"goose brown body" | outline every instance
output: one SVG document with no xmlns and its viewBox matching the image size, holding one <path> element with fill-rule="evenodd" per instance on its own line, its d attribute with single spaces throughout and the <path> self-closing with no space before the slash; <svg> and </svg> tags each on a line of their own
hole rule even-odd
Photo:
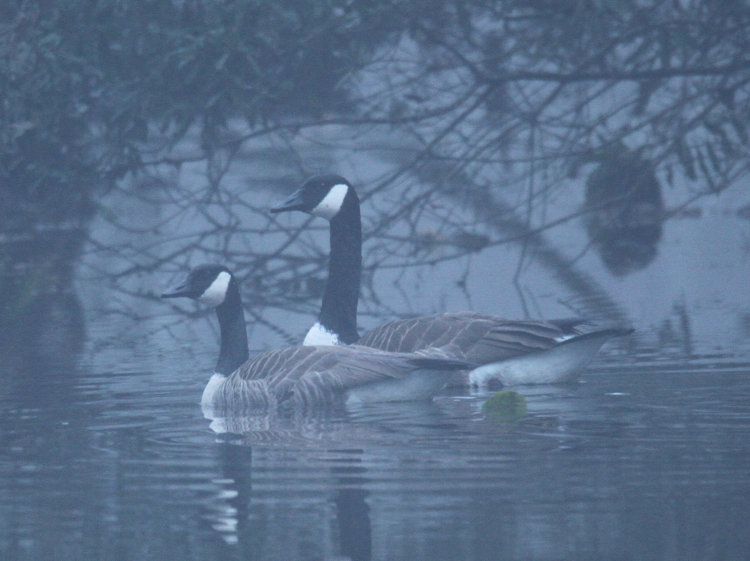
<svg viewBox="0 0 750 561">
<path fill-rule="evenodd" d="M 203 393 L 202 405 L 214 411 L 255 411 L 273 409 L 297 410 L 343 400 L 403 400 L 428 399 L 442 388 L 453 372 L 475 366 L 468 361 L 453 357 L 444 350 L 431 348 L 415 353 L 395 353 L 362 346 L 298 346 L 266 351 L 249 359 L 240 296 L 235 278 L 226 267 L 215 265 L 197 266 L 179 286 L 161 295 L 168 298 L 187 297 L 215 305 L 220 328 L 221 345 L 215 371 Z"/>
<path fill-rule="evenodd" d="M 470 311 L 437 314 L 397 320 L 382 324 L 358 338 L 356 334 L 356 311 L 361 269 L 361 221 L 358 195 L 345 178 L 335 175 L 320 175 L 308 179 L 299 190 L 272 211 L 279 212 L 298 210 L 326 218 L 330 223 L 331 257 L 329 275 L 318 321 L 308 333 L 304 344 L 325 342 L 329 344 L 352 343 L 394 352 L 412 352 L 430 347 L 440 347 L 482 366 L 463 380 L 468 383 L 481 384 L 494 378 L 505 384 L 564 381 L 584 367 L 608 339 L 629 333 L 632 329 L 616 327 L 588 330 L 579 328 L 585 321 L 578 319 L 551 320 L 516 320 Z"/>
</svg>

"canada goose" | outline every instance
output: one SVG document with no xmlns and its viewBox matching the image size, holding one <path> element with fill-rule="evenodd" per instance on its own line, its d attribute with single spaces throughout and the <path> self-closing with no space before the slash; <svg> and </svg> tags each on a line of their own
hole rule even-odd
<svg viewBox="0 0 750 561">
<path fill-rule="evenodd" d="M 356 315 L 361 269 L 361 224 L 359 199 L 352 185 L 343 177 L 336 175 L 318 175 L 310 178 L 285 201 L 271 209 L 272 214 L 298 210 L 330 221 L 330 257 L 329 274 L 318 322 L 308 331 L 303 344 L 357 344 L 393 352 L 411 352 L 428 347 L 450 345 L 468 360 L 481 365 L 470 372 L 468 381 L 473 385 L 482 385 L 495 380 L 507 385 L 561 382 L 567 380 L 586 366 L 604 343 L 612 337 L 631 333 L 632 329 L 612 328 L 583 332 L 577 328 L 584 320 L 572 319 L 549 321 L 525 320 L 510 320 L 491 315 L 472 312 L 445 313 L 388 322 L 358 337 L 356 323 Z"/>
<path fill-rule="evenodd" d="M 472 366 L 469 362 L 451 357 L 443 350 L 429 349 L 417 354 L 392 353 L 361 346 L 320 346 L 292 347 L 264 352 L 249 359 L 245 324 L 238 284 L 232 272 L 223 265 L 201 265 L 191 270 L 183 282 L 162 294 L 162 298 L 186 297 L 215 306 L 220 328 L 220 352 L 213 374 L 204 390 L 201 401 L 202 406 L 216 411 L 233 410 L 298 409 L 342 398 L 346 401 L 391 401 L 429 398 L 443 387 L 452 372 Z"/>
</svg>

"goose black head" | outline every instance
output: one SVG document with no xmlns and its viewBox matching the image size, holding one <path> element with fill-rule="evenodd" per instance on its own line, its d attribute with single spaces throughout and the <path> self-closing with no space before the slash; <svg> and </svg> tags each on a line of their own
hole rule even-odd
<svg viewBox="0 0 750 561">
<path fill-rule="evenodd" d="M 221 305 L 226 298 L 230 283 L 232 279 L 232 273 L 223 265 L 201 265 L 192 269 L 184 280 L 174 287 L 161 295 L 162 298 L 168 298 L 185 297 L 200 301 L 215 306 Z"/>
<path fill-rule="evenodd" d="M 316 216 L 331 220 L 338 214 L 347 198 L 356 197 L 356 193 L 346 179 L 338 175 L 328 174 L 313 176 L 306 180 L 300 188 L 284 201 L 271 209 L 271 213 L 278 213 L 298 210 Z"/>
</svg>

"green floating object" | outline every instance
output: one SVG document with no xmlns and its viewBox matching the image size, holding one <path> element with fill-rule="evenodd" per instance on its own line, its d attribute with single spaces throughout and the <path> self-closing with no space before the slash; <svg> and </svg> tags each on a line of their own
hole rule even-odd
<svg viewBox="0 0 750 561">
<path fill-rule="evenodd" d="M 524 396 L 515 391 L 500 391 L 491 396 L 482 406 L 483 413 L 493 420 L 500 422 L 514 422 L 520 420 L 525 416 L 527 411 L 526 400 Z"/>
</svg>

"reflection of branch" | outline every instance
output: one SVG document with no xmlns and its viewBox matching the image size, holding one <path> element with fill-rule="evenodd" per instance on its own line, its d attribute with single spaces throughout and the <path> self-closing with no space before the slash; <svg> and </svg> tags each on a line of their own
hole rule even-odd
<svg viewBox="0 0 750 561">
<path fill-rule="evenodd" d="M 203 151 L 197 137 L 171 152 L 155 150 L 144 168 L 206 162 L 206 178 L 204 186 L 168 184 L 146 191 L 160 196 L 139 203 L 161 205 L 161 214 L 148 225 L 130 223 L 117 213 L 103 217 L 122 237 L 113 247 L 94 240 L 89 247 L 99 255 L 109 254 L 118 265 L 101 273 L 117 280 L 136 274 L 173 271 L 201 259 L 221 260 L 232 266 L 248 291 L 257 295 L 253 317 L 288 342 L 294 329 L 267 319 L 263 307 L 314 316 L 319 304 L 318 285 L 326 278 L 328 249 L 324 226 L 297 218 L 288 227 L 257 205 L 231 174 L 240 168 L 245 183 L 247 157 L 261 144 L 264 176 L 296 179 L 321 164 L 320 151 L 342 169 L 332 171 L 386 169 L 357 186 L 363 203 L 366 241 L 362 296 L 372 315 L 398 315 L 387 298 L 379 299 L 373 281 L 375 270 L 388 269 L 398 281 L 415 268 L 468 258 L 486 248 L 521 242 L 529 249 L 518 263 L 516 279 L 531 252 L 572 292 L 593 297 L 593 313 L 618 317 L 624 314 L 592 278 L 572 268 L 576 260 L 564 258 L 546 234 L 593 209 L 558 211 L 554 197 L 582 186 L 576 175 L 603 155 L 622 149 L 637 151 L 668 179 L 674 164 L 687 168 L 710 150 L 710 166 L 696 161 L 705 180 L 696 194 L 685 187 L 684 204 L 733 184 L 750 169 L 746 144 L 748 60 L 738 41 L 688 24 L 669 11 L 663 20 L 634 17 L 626 6 L 622 27 L 592 31 L 585 24 L 579 37 L 575 21 L 535 13 L 533 20 L 506 18 L 475 5 L 476 20 L 451 28 L 450 17 L 413 20 L 408 33 L 381 50 L 349 77 L 355 109 L 346 114 L 286 119 L 249 128 L 236 122 Z M 672 48 L 668 41 L 687 25 L 690 38 L 707 47 L 701 52 Z M 739 32 L 727 23 L 726 34 Z M 134 190 L 128 196 L 144 197 Z"/>
<path fill-rule="evenodd" d="M 219 142 L 213 148 L 220 149 L 241 145 L 250 141 L 271 136 L 276 133 L 289 132 L 298 133 L 306 129 L 315 129 L 328 126 L 345 126 L 350 127 L 380 125 L 386 125 L 418 123 L 449 115 L 465 102 L 465 97 L 459 96 L 448 104 L 436 108 L 423 110 L 411 115 L 404 115 L 395 120 L 392 116 L 382 117 L 367 117 L 349 116 L 316 118 L 307 120 L 291 121 L 270 125 L 247 132 Z M 170 154 L 151 160 L 146 160 L 141 164 L 145 168 L 156 167 L 164 164 L 177 167 L 185 164 L 202 162 L 209 160 L 209 155 L 201 151 L 192 155 L 178 156 Z M 126 167 L 120 171 L 129 171 Z"/>
<path fill-rule="evenodd" d="M 502 76 L 487 78 L 488 83 L 501 84 L 509 82 L 530 81 L 538 81 L 562 83 L 568 83 L 590 81 L 633 81 L 656 80 L 680 77 L 697 77 L 729 75 L 750 68 L 750 60 L 742 60 L 732 63 L 710 67 L 665 67 L 652 70 L 634 71 L 620 71 L 616 70 L 593 72 L 573 72 L 569 73 L 540 71 L 503 71 Z"/>
</svg>

